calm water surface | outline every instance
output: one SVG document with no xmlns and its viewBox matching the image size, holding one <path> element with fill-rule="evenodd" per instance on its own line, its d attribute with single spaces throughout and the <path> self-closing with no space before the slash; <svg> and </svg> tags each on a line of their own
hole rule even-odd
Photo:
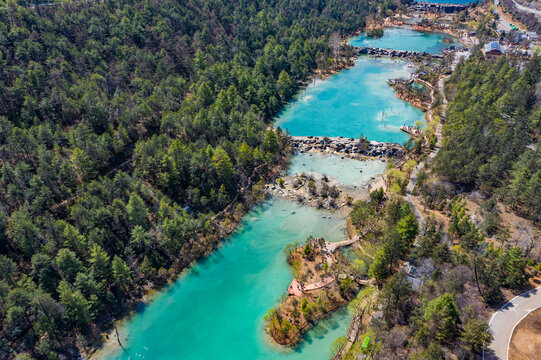
<svg viewBox="0 0 541 360">
<path fill-rule="evenodd" d="M 353 46 L 372 47 L 387 48 L 400 50 L 417 51 L 422 51 L 430 53 L 439 53 L 445 48 L 451 45 L 460 46 L 460 44 L 454 41 L 453 37 L 449 35 L 441 33 L 414 31 L 413 29 L 401 27 L 401 28 L 396 27 L 394 28 L 386 28 L 382 37 L 377 38 L 369 37 L 364 33 L 350 39 L 349 43 Z M 451 42 L 443 41 L 444 39 Z"/>
<path fill-rule="evenodd" d="M 351 314 L 346 310 L 338 312 L 330 319 L 322 322 L 308 334 L 303 345 L 294 350 L 281 348 L 270 343 L 263 329 L 263 317 L 270 308 L 275 306 L 291 281 L 292 274 L 282 251 L 285 245 L 298 241 L 303 241 L 310 235 L 323 236 L 333 242 L 344 239 L 345 219 L 339 216 L 284 200 L 273 199 L 266 202 L 246 215 L 241 227 L 221 248 L 206 260 L 198 263 L 166 291 L 155 299 L 145 310 L 128 321 L 122 332 L 129 334 L 128 352 L 132 359 L 224 359 L 328 359 L 330 346 L 335 339 L 348 331 Z M 128 355 L 120 351 L 108 358 L 117 359 L 129 359 Z M 331 219 L 322 219 L 322 215 L 331 216 Z"/>
<path fill-rule="evenodd" d="M 367 184 L 371 177 L 384 173 L 387 163 L 379 160 L 361 161 L 347 158 L 341 159 L 341 157 L 334 155 L 325 155 L 317 153 L 311 154 L 306 153 L 296 155 L 293 159 L 288 172 L 290 175 L 303 173 L 320 175 L 324 174 L 331 178 L 336 179 L 336 181 L 350 187 L 356 186 L 360 187 Z"/>
<path fill-rule="evenodd" d="M 332 241 L 343 240 L 345 219 L 336 215 L 306 207 L 284 200 L 272 199 L 255 208 L 246 215 L 239 230 L 224 242 L 223 246 L 207 259 L 198 263 L 166 290 L 159 294 L 142 313 L 136 314 L 120 328 L 121 337 L 129 337 L 125 342 L 128 354 L 116 349 L 101 353 L 96 357 L 108 359 L 170 359 L 195 360 L 218 359 L 321 360 L 329 358 L 329 347 L 336 338 L 346 333 L 352 315 L 346 310 L 338 311 L 328 320 L 323 321 L 305 336 L 303 344 L 294 350 L 273 345 L 264 332 L 263 317 L 270 308 L 275 306 L 293 277 L 282 250 L 287 244 L 305 240 L 308 235 L 323 236 Z M 398 129 L 401 124 L 411 124 L 423 118 L 423 113 L 397 98 L 386 82 L 388 78 L 408 76 L 411 71 L 406 62 L 363 57 L 357 60 L 355 67 L 312 85 L 298 95 L 278 117 L 276 124 L 296 135 L 320 135 L 358 137 L 361 132 L 371 140 L 403 142 L 409 137 Z M 348 185 L 364 184 L 369 177 L 383 171 L 385 162 L 362 162 L 330 156 L 298 157 L 294 158 L 290 172 L 303 172 L 307 168 L 319 173 L 324 173 Z M 413 30 L 397 31 L 387 29 L 384 38 L 379 40 L 381 47 L 427 51 L 437 51 L 441 41 L 440 35 L 412 34 Z M 360 36 L 352 41 L 367 42 Z"/>
<path fill-rule="evenodd" d="M 412 125 L 417 121 L 422 121 L 425 114 L 408 103 L 397 98 L 393 90 L 387 83 L 387 79 L 401 77 L 408 78 L 412 70 L 406 61 L 365 57 L 361 57 L 355 61 L 356 66 L 334 75 L 324 80 L 318 80 L 303 90 L 286 106 L 277 119 L 275 125 L 288 130 L 292 135 L 301 136 L 311 135 L 318 136 L 340 136 L 357 138 L 362 134 L 372 140 L 403 143 L 410 137 L 399 129 L 402 124 Z"/>
</svg>

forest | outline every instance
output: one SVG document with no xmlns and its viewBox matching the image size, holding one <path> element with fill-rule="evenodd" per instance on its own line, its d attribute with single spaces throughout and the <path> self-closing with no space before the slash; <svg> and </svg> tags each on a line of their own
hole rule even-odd
<svg viewBox="0 0 541 360">
<path fill-rule="evenodd" d="M 380 4 L 350 0 L 235 0 L 143 1 L 121 0 L 33 7 L 34 2 L 9 1 L 0 11 L 0 317 L 0 358 L 25 358 L 54 359 L 61 355 L 71 357 L 94 346 L 100 332 L 133 307 L 145 290 L 163 283 L 195 259 L 212 250 L 220 238 L 219 216 L 226 210 L 242 215 L 261 195 L 262 183 L 288 153 L 284 133 L 268 129 L 273 117 L 314 69 L 327 69 L 335 64 L 339 44 L 332 40 L 363 27 L 366 14 L 393 10 L 397 5 L 389 0 Z"/>
<path fill-rule="evenodd" d="M 536 86 L 541 72 L 541 61 L 538 55 L 523 64 L 507 57 L 500 57 L 496 62 L 486 62 L 480 53 L 471 59 L 458 65 L 456 70 L 446 83 L 447 93 L 454 97 L 449 105 L 444 125 L 444 134 L 446 138 L 436 160 L 436 172 L 446 179 L 457 184 L 464 190 L 478 190 L 486 196 L 501 200 L 517 213 L 538 223 L 541 223 L 541 156 L 540 152 L 541 118 L 541 109 L 535 104 L 536 96 Z"/>
</svg>

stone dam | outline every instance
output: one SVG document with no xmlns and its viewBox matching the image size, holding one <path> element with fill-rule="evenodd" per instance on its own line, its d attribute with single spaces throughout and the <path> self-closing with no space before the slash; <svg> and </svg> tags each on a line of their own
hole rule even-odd
<svg viewBox="0 0 541 360">
<path fill-rule="evenodd" d="M 405 153 L 402 147 L 396 143 L 390 143 L 375 141 L 361 140 L 353 138 L 335 137 L 296 136 L 290 136 L 290 142 L 295 152 L 303 153 L 312 151 L 317 152 L 337 153 L 346 156 L 360 155 L 368 157 L 389 158 L 401 158 Z"/>
</svg>

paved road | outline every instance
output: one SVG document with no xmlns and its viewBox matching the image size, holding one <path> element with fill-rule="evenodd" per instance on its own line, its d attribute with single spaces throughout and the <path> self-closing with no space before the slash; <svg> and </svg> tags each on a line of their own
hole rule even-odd
<svg viewBox="0 0 541 360">
<path fill-rule="evenodd" d="M 513 2 L 516 8 L 522 11 L 528 12 L 538 16 L 541 16 L 541 11 L 529 7 L 523 6 L 519 4 L 515 1 L 513 0 Z"/>
<path fill-rule="evenodd" d="M 498 17 L 498 22 L 497 26 L 498 30 L 510 31 L 511 29 L 510 23 L 509 23 L 500 15 L 499 10 L 499 0 L 494 0 L 494 5 L 496 6 L 496 10 L 494 10 L 494 12 Z"/>
<path fill-rule="evenodd" d="M 490 346 L 490 350 L 483 355 L 483 359 L 490 360 L 508 360 L 508 355 L 509 345 L 514 328 L 519 322 L 531 312 L 541 307 L 541 287 L 531 290 L 516 297 L 507 303 L 496 312 L 492 317 L 489 323 L 489 332 L 493 335 L 493 340 Z"/>
</svg>

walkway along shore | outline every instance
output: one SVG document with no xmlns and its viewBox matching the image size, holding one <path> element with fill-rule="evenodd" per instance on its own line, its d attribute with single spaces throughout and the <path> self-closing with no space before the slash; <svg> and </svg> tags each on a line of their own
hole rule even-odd
<svg viewBox="0 0 541 360">
<path fill-rule="evenodd" d="M 412 173 L 406 191 L 406 199 L 412 208 L 415 216 L 421 227 L 425 224 L 424 218 L 412 199 L 412 192 L 416 184 L 417 176 L 420 170 L 424 168 L 425 162 L 420 162 L 415 168 Z M 441 120 L 436 130 L 437 141 L 433 151 L 428 156 L 426 162 L 429 162 L 436 156 L 440 149 L 442 141 L 442 124 Z M 440 78 L 438 83 L 443 99 L 443 106 L 442 113 L 445 114 L 447 102 L 444 92 L 444 79 L 448 77 L 444 77 Z M 433 121 L 433 112 L 430 108 L 426 116 L 430 122 Z M 432 106 L 435 100 L 433 87 L 427 83 L 425 84 L 430 87 L 431 91 Z M 444 118 L 444 114 L 441 119 L 442 121 Z"/>
</svg>

